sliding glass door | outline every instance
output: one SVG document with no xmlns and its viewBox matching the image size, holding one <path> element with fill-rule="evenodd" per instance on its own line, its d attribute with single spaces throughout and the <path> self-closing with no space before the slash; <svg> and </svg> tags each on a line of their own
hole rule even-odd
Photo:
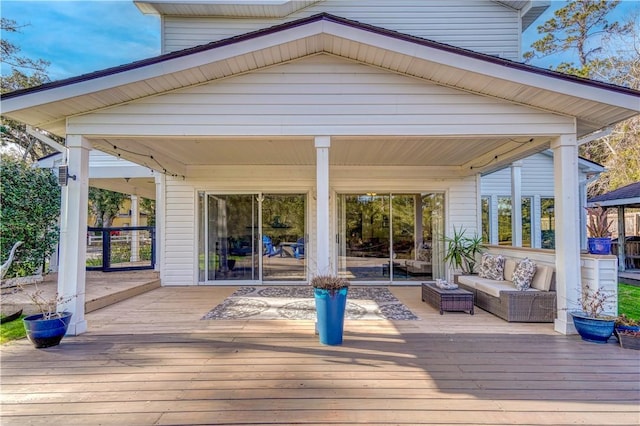
<svg viewBox="0 0 640 426">
<path fill-rule="evenodd" d="M 216 194 L 201 192 L 198 195 L 198 260 L 199 282 L 238 281 L 304 281 L 306 277 L 306 241 L 305 228 L 306 196 L 302 194 Z"/>
<path fill-rule="evenodd" d="M 299 194 L 265 194 L 262 203 L 262 228 L 263 240 L 262 277 L 263 281 L 304 281 L 306 277 L 306 252 L 307 240 L 305 232 L 305 224 L 306 196 Z"/>
<path fill-rule="evenodd" d="M 338 266 L 340 275 L 353 281 L 416 281 L 437 278 L 444 274 L 443 262 L 444 210 L 444 195 L 439 193 L 391 194 L 378 194 L 370 192 L 362 194 L 339 194 L 337 203 L 339 236 L 337 240 Z"/>
</svg>

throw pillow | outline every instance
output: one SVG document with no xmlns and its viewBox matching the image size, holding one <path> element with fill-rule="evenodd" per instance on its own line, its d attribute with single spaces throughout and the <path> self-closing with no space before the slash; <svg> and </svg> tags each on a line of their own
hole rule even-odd
<svg viewBox="0 0 640 426">
<path fill-rule="evenodd" d="M 500 255 L 492 255 L 485 253 L 482 257 L 479 273 L 479 278 L 484 278 L 501 281 L 504 280 L 504 272 L 505 260 L 504 256 Z"/>
<path fill-rule="evenodd" d="M 530 286 L 537 269 L 536 264 L 528 258 L 525 258 L 519 261 L 514 271 L 512 280 L 515 286 L 518 290 L 523 291 L 527 290 Z"/>
</svg>

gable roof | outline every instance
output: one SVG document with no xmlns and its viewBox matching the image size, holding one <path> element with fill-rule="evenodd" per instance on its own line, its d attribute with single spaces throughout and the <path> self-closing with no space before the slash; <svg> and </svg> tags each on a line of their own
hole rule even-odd
<svg viewBox="0 0 640 426">
<path fill-rule="evenodd" d="M 588 200 L 588 205 L 593 205 L 598 204 L 604 207 L 613 206 L 640 207 L 640 182 L 636 182 L 607 193 L 599 195 Z"/>
<path fill-rule="evenodd" d="M 577 117 L 577 136 L 582 136 L 640 113 L 640 92 L 628 88 L 560 73 L 412 36 L 323 13 L 317 15 L 215 42 L 31 88 L 3 94 L 2 99 L 4 115 L 64 137 L 66 117 L 85 113 L 142 98 L 266 67 L 319 53 L 328 53 L 477 94 L 502 99 L 554 113 Z"/>
</svg>

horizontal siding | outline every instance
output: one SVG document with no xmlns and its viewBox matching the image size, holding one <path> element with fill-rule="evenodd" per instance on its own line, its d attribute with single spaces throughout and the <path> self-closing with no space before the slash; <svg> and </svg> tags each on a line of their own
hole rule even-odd
<svg viewBox="0 0 640 426">
<path fill-rule="evenodd" d="M 562 133 L 574 128 L 572 121 L 564 117 L 418 80 L 327 55 L 318 55 L 256 72 L 165 94 L 70 119 L 70 131 L 81 134 L 206 135 L 362 135 L 367 134 L 380 135 L 527 134 L 531 132 Z"/>
<path fill-rule="evenodd" d="M 523 196 L 528 196 L 539 195 L 547 197 L 554 197 L 554 191 L 553 157 L 543 154 L 536 154 L 522 160 L 521 179 L 521 191 Z M 511 168 L 506 168 L 482 177 L 481 191 L 483 196 L 488 195 L 497 195 L 510 196 L 511 192 Z"/>
<path fill-rule="evenodd" d="M 162 285 L 188 285 L 196 283 L 195 268 L 196 254 L 195 250 L 196 238 L 196 204 L 195 193 L 190 185 L 183 180 L 171 177 L 166 178 L 165 192 L 166 196 L 165 209 L 164 260 L 162 267 Z"/>
<path fill-rule="evenodd" d="M 554 174 L 553 157 L 545 154 L 539 153 L 526 158 L 522 160 L 521 179 L 521 190 L 523 196 L 532 196 L 537 195 L 545 197 L 554 197 Z M 509 196 L 511 192 L 511 170 L 509 167 L 487 175 L 482 177 L 482 184 L 481 188 L 482 195 L 500 195 Z M 580 180 L 585 179 L 584 173 L 580 173 Z"/>
<path fill-rule="evenodd" d="M 327 12 L 344 18 L 480 52 L 515 60 L 519 59 L 519 33 L 520 29 L 518 12 L 488 0 L 442 0 L 348 1 L 323 1 L 281 19 L 266 19 L 207 17 L 189 17 L 167 16 L 163 18 L 163 52 L 170 52 L 227 38 L 323 12 Z"/>
<path fill-rule="evenodd" d="M 291 170 L 269 167 L 239 166 L 216 168 L 210 168 L 202 167 L 197 169 L 194 177 L 185 180 L 167 177 L 165 219 L 166 227 L 164 245 L 165 252 L 162 279 L 163 285 L 190 285 L 197 284 L 196 271 L 196 243 L 197 239 L 196 216 L 196 193 L 200 190 L 215 192 L 255 192 L 259 191 L 276 193 L 289 192 L 308 193 L 307 231 L 310 241 L 314 241 L 317 230 L 314 195 L 315 181 L 315 170 L 307 168 L 299 168 L 300 179 L 292 183 L 289 177 Z M 473 233 L 477 229 L 476 184 L 476 177 L 460 179 L 425 179 L 425 171 L 417 169 L 401 172 L 399 168 L 386 169 L 381 167 L 335 167 L 330 170 L 332 193 L 366 192 L 370 191 L 402 193 L 419 192 L 443 192 L 447 193 L 446 230 L 450 233 L 455 225 L 456 229 L 461 226 Z M 271 179 L 266 183 L 259 179 L 243 181 L 239 184 L 234 181 L 234 177 L 249 173 L 255 173 L 256 169 L 261 174 L 270 175 Z M 315 254 L 315 246 L 311 244 L 308 252 L 310 264 L 314 264 Z M 336 223 L 333 215 L 331 221 L 333 227 Z M 395 178 L 390 180 L 389 176 L 394 174 Z"/>
</svg>

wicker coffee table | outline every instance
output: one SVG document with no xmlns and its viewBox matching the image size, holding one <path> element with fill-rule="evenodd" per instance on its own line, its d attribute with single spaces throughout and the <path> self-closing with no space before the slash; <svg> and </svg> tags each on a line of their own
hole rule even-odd
<svg viewBox="0 0 640 426">
<path fill-rule="evenodd" d="M 467 312 L 472 316 L 474 313 L 474 308 L 473 293 L 462 289 L 446 290 L 438 288 L 434 283 L 422 283 L 422 301 L 427 303 L 435 308 L 439 309 L 441 315 L 443 315 L 444 311 L 462 311 Z"/>
</svg>

